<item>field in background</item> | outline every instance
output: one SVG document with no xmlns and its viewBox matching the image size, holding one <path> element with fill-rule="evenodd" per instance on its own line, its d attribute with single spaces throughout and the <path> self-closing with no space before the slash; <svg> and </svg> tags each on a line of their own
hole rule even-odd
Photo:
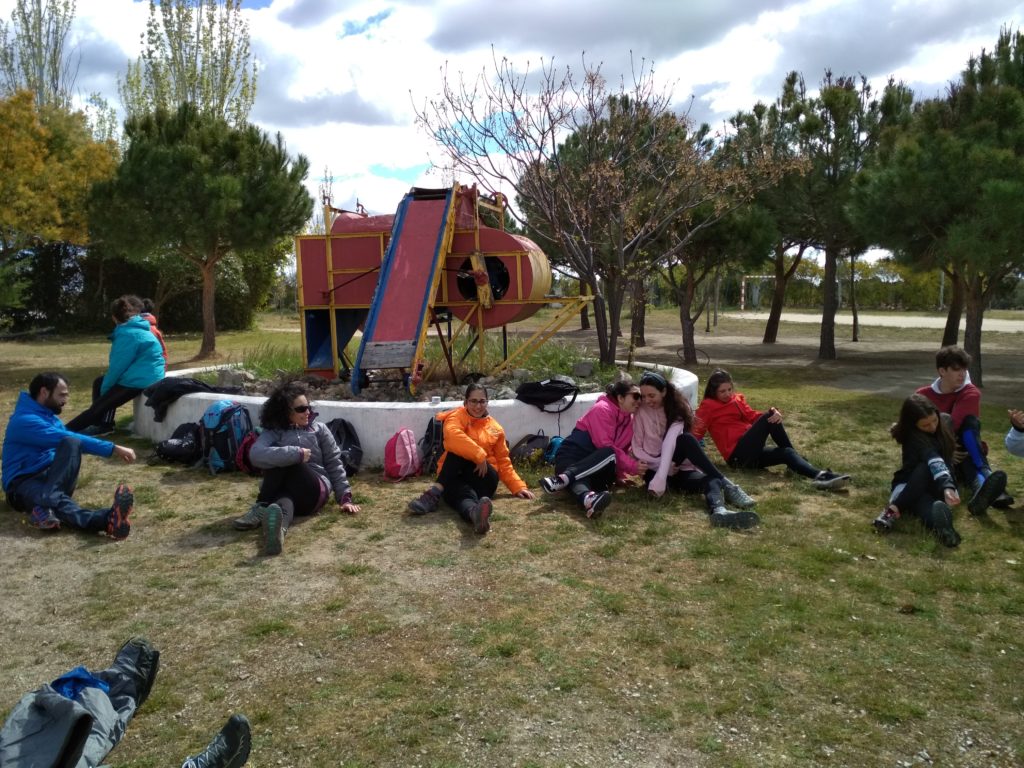
<svg viewBox="0 0 1024 768">
<path fill-rule="evenodd" d="M 279 558 L 259 557 L 259 535 L 235 532 L 228 523 L 254 499 L 256 480 L 142 462 L 129 468 L 87 457 L 77 497 L 104 506 L 122 476 L 135 486 L 138 510 L 131 538 L 119 544 L 81 533 L 40 534 L 0 503 L 0 595 L 5 613 L 0 711 L 7 711 L 22 694 L 79 663 L 102 668 L 127 636 L 145 633 L 164 653 L 156 687 L 109 761 L 118 766 L 165 766 L 202 746 L 232 710 L 246 712 L 254 725 L 253 766 L 865 766 L 884 765 L 1011 766 L 1023 764 L 1024 514 L 996 512 L 981 521 L 956 511 L 963 544 L 953 552 L 940 547 L 912 520 L 888 537 L 875 536 L 869 523 L 883 504 L 899 451 L 885 433 L 907 388 L 931 378 L 935 331 L 872 329 L 855 346 L 841 339 L 839 362 L 816 363 L 814 329 L 784 325 L 778 346 L 763 348 L 760 324 L 730 319 L 697 341 L 715 364 L 728 366 L 755 407 L 780 406 L 798 448 L 815 462 L 855 475 L 849 493 L 823 494 L 781 471 L 733 473 L 756 499 L 764 524 L 751 534 L 711 530 L 698 497 L 649 501 L 638 489 L 621 491 L 600 521 L 585 521 L 565 498 L 513 499 L 500 492 L 491 534 L 477 538 L 449 511 L 412 519 L 403 510 L 423 482 L 387 483 L 370 470 L 353 479 L 362 514 L 350 518 L 331 511 L 294 527 Z M 72 378 L 72 415 L 85 406 L 91 381 L 107 360 L 105 337 L 0 344 L 0 419 L 5 423 L 18 390 L 39 369 L 58 367 Z M 1023 498 L 1022 463 L 1002 448 L 1006 405 L 1021 401 L 1021 334 L 986 335 L 985 425 L 994 465 L 1008 470 L 1015 495 Z M 294 319 L 273 315 L 251 334 L 220 334 L 217 345 L 228 359 L 263 344 L 298 344 Z M 651 346 L 637 358 L 669 363 L 678 345 L 678 320 L 666 311 L 648 319 Z M 170 338 L 172 361 L 182 362 L 198 348 L 198 339 Z M 542 466 L 523 471 L 534 489 Z M 150 446 L 118 435 L 145 456 Z M 588 344 L 587 334 L 567 331 L 565 338 Z"/>
</svg>

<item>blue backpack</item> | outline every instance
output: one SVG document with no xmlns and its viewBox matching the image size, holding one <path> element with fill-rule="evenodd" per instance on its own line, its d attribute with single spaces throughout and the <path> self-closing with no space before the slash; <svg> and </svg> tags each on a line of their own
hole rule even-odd
<svg viewBox="0 0 1024 768">
<path fill-rule="evenodd" d="M 208 467 L 211 474 L 241 469 L 237 463 L 239 451 L 248 435 L 254 432 L 252 421 L 246 407 L 237 401 L 221 400 L 210 405 L 205 411 L 200 423 L 203 451 L 203 462 Z"/>
</svg>

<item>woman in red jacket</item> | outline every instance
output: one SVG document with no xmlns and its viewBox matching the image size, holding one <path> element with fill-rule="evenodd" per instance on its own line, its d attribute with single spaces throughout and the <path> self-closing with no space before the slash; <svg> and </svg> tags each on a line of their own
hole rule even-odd
<svg viewBox="0 0 1024 768">
<path fill-rule="evenodd" d="M 811 479 L 815 487 L 822 490 L 835 490 L 845 487 L 850 482 L 850 476 L 816 468 L 795 450 L 783 425 L 781 412 L 773 406 L 766 413 L 755 410 L 748 405 L 743 395 L 735 391 L 732 378 L 728 372 L 718 369 L 712 373 L 707 382 L 702 401 L 695 414 L 693 436 L 700 440 L 706 432 L 710 434 L 719 452 L 730 466 L 741 468 L 762 468 L 783 464 L 796 473 Z M 775 447 L 770 448 L 766 445 L 769 437 L 774 441 Z"/>
<path fill-rule="evenodd" d="M 500 480 L 515 497 L 530 499 L 535 497 L 512 465 L 503 427 L 487 412 L 488 394 L 486 388 L 478 383 L 467 386 L 463 406 L 437 415 L 437 419 L 443 421 L 443 444 L 445 450 L 438 462 L 438 476 L 428 490 L 407 505 L 411 513 L 417 516 L 433 512 L 442 498 L 465 520 L 471 524 L 478 535 L 489 531 L 492 500 Z"/>
<path fill-rule="evenodd" d="M 628 379 L 622 379 L 611 384 L 588 412 L 578 420 L 572 432 L 559 446 L 555 460 L 556 475 L 540 479 L 541 486 L 548 494 L 569 488 L 588 517 L 598 517 L 612 499 L 608 488 L 632 475 L 645 475 L 648 466 L 629 454 L 633 435 L 633 417 L 640 403 L 641 394 L 638 386 Z"/>
</svg>

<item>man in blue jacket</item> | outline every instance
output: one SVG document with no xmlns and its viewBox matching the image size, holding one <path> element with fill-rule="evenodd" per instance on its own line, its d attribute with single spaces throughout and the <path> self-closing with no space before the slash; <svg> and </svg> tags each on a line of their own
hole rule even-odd
<svg viewBox="0 0 1024 768">
<path fill-rule="evenodd" d="M 104 457 L 116 456 L 127 464 L 136 460 L 133 449 L 69 431 L 58 418 L 69 398 L 67 379 L 56 372 L 40 373 L 31 380 L 28 392 L 21 392 L 5 433 L 2 454 L 2 485 L 9 504 L 16 510 L 29 513 L 32 525 L 44 530 L 57 530 L 62 523 L 82 530 L 103 531 L 116 540 L 126 538 L 130 531 L 129 515 L 133 512 L 134 499 L 130 488 L 124 483 L 118 484 L 111 509 L 85 510 L 71 498 L 76 486 L 83 452 Z"/>
</svg>

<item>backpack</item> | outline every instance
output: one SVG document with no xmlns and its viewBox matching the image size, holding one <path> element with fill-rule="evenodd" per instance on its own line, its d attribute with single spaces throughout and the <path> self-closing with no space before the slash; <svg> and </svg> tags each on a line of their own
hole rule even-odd
<svg viewBox="0 0 1024 768">
<path fill-rule="evenodd" d="M 198 423 L 190 422 L 181 424 L 176 428 L 170 437 L 158 443 L 155 447 L 155 453 L 159 458 L 169 462 L 177 462 L 191 465 L 200 459 L 202 453 L 200 427 Z"/>
<path fill-rule="evenodd" d="M 384 473 L 386 478 L 398 481 L 404 478 L 420 474 L 422 466 L 422 461 L 414 434 L 411 429 L 403 428 L 390 437 L 385 446 L 384 463 Z"/>
<path fill-rule="evenodd" d="M 418 444 L 423 459 L 422 464 L 423 473 L 432 476 L 436 474 L 438 461 L 444 452 L 443 437 L 443 422 L 432 416 L 429 420 L 424 434 Z"/>
<path fill-rule="evenodd" d="M 239 451 L 246 436 L 254 431 L 250 415 L 244 405 L 236 401 L 228 400 L 220 400 L 210 405 L 205 411 L 201 421 L 201 428 L 203 452 L 203 461 L 209 469 L 211 474 L 239 469 L 236 463 Z"/>
<path fill-rule="evenodd" d="M 258 427 L 257 430 L 247 433 L 239 446 L 235 459 L 235 466 L 241 471 L 250 476 L 262 476 L 263 470 L 254 466 L 251 461 L 250 456 L 251 450 L 261 431 Z"/>
<path fill-rule="evenodd" d="M 516 389 L 516 399 L 535 406 L 547 413 L 561 413 L 569 409 L 574 403 L 580 391 L 576 385 L 564 377 L 554 377 L 538 382 L 525 382 Z M 570 398 L 567 404 L 560 406 L 553 410 L 549 410 L 544 407 L 558 402 L 566 398 Z"/>
<path fill-rule="evenodd" d="M 549 439 L 542 430 L 535 434 L 529 434 L 520 439 L 510 450 L 509 454 L 511 461 L 529 460 L 542 455 L 547 450 L 549 443 Z"/>
<path fill-rule="evenodd" d="M 340 417 L 332 420 L 326 424 L 334 438 L 341 454 L 341 460 L 347 475 L 352 476 L 358 473 L 361 466 L 363 451 L 358 435 L 353 425 L 345 419 Z"/>
</svg>

